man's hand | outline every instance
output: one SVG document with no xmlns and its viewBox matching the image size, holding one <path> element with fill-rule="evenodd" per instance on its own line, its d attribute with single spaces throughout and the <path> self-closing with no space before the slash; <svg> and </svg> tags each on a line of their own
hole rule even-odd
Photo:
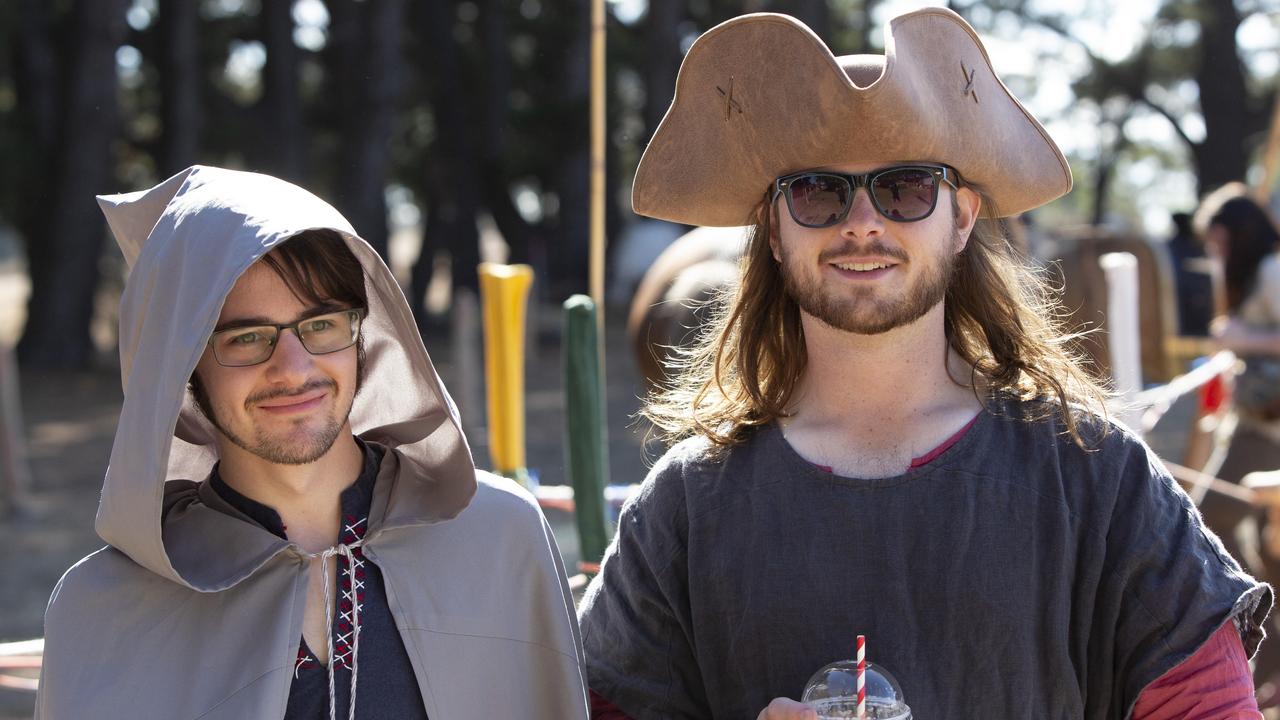
<svg viewBox="0 0 1280 720">
<path fill-rule="evenodd" d="M 757 720 L 818 720 L 817 712 L 808 705 L 786 698 L 775 698 L 758 716 Z"/>
</svg>

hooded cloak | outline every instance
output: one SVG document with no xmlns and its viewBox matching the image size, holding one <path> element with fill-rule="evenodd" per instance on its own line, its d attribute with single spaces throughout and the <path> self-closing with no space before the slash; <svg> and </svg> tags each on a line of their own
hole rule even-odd
<svg viewBox="0 0 1280 720">
<path fill-rule="evenodd" d="M 75 564 L 56 586 L 46 614 L 46 646 L 35 717 L 50 720 L 91 717 L 145 720 L 279 718 L 284 714 L 300 639 L 311 555 L 240 516 L 204 482 L 217 459 L 213 428 L 194 405 L 187 385 L 230 291 L 242 272 L 280 243 L 307 229 L 338 231 L 364 269 L 369 308 L 361 330 L 366 353 L 365 376 L 349 417 L 354 434 L 388 449 L 379 470 L 363 551 L 382 570 L 390 609 L 411 661 L 429 718 L 586 718 L 582 651 L 562 562 L 550 529 L 530 495 L 511 482 L 476 470 L 455 409 L 423 346 L 409 306 L 386 265 L 335 209 L 307 191 L 269 176 L 196 165 L 146 191 L 98 198 L 131 269 L 120 306 L 120 356 L 124 400 L 95 525 L 108 546 Z"/>
</svg>

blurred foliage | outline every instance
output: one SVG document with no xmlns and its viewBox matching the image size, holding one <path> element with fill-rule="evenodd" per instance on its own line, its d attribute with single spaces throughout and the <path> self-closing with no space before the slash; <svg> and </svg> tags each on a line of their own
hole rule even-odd
<svg viewBox="0 0 1280 720">
<path fill-rule="evenodd" d="M 93 124 L 111 130 L 99 192 L 146 188 L 186 164 L 197 162 L 277 172 L 334 201 L 383 253 L 386 249 L 384 190 L 414 204 L 424 226 L 424 249 L 411 291 L 417 298 L 438 252 L 454 257 L 454 285 L 472 283 L 475 214 L 493 216 L 515 259 L 534 263 L 545 299 L 557 300 L 586 285 L 586 188 L 588 0 L 402 0 L 389 6 L 396 24 L 376 26 L 372 0 L 121 0 L 129 23 L 115 52 L 117 106 L 99 102 L 91 111 Z M 1083 52 L 1088 66 L 1074 78 L 1072 112 L 1092 107 L 1100 129 L 1098 150 L 1089 157 L 1073 157 L 1078 191 L 1042 214 L 1041 223 L 1080 222 L 1139 212 L 1132 179 L 1117 175 L 1119 166 L 1146 165 L 1194 171 L 1202 189 L 1245 175 L 1263 141 L 1276 93 L 1276 76 L 1258 77 L 1242 62 L 1234 31 L 1249 16 L 1276 14 L 1276 0 L 1163 0 L 1133 53 L 1110 60 L 1073 35 L 1080 8 L 1070 13 L 1030 0 L 954 0 L 949 4 L 985 32 L 1015 35 L 1031 27 L 1062 39 L 1030 49 L 1047 62 L 1071 47 Z M 78 54 L 77 21 L 90 16 L 96 0 L 14 0 L 0 5 L 0 177 L 0 218 L 19 229 L 31 257 L 59 265 L 83 254 L 112 253 L 101 226 L 52 234 L 51 216 L 92 200 L 66 195 L 95 159 L 67 156 L 76 124 L 67 118 L 93 62 Z M 611 4 L 608 28 L 609 235 L 629 222 L 629 182 L 641 153 L 669 99 L 679 58 L 699 32 L 744 11 L 788 11 L 805 20 L 839 52 L 881 52 L 884 0 L 631 0 Z M 69 285 L 56 269 L 37 277 L 30 317 L 46 325 L 80 317 L 94 286 Z M 65 328 L 19 346 L 23 360 L 67 367 L 82 366 L 92 358 L 79 328 Z M 1184 147 L 1158 146 L 1131 135 L 1132 122 L 1144 114 L 1164 117 Z M 185 6 L 195 12 L 189 45 L 164 21 Z M 88 297 L 75 308 L 48 313 L 38 303 L 60 303 L 64 294 Z M 1035 75 L 1005 78 L 1020 96 L 1036 89 Z M 191 152 L 172 142 L 176 132 L 193 133 Z M 193 88 L 185 106 L 174 105 L 175 88 Z M 194 57 L 190 76 L 174 61 L 186 52 Z M 1107 3 L 1092 3 L 1083 11 L 1106 14 Z"/>
</svg>

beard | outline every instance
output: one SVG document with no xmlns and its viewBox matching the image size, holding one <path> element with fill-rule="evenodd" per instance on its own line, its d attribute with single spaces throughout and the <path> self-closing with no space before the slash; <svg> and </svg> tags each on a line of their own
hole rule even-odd
<svg viewBox="0 0 1280 720">
<path fill-rule="evenodd" d="M 287 465 L 300 465 L 314 462 L 324 455 L 333 445 L 342 431 L 351 408 L 338 412 L 338 408 L 316 427 L 300 432 L 271 432 L 260 426 L 255 426 L 251 436 L 242 435 L 220 420 L 215 409 L 205 414 L 215 428 L 236 446 L 268 462 Z M 268 391 L 250 396 L 245 402 L 246 411 L 255 403 L 282 397 L 297 396 L 319 389 L 330 389 L 335 400 L 339 396 L 336 383 L 328 379 L 309 381 L 300 387 L 284 391 Z M 304 419 L 295 423 L 300 426 Z"/>
<path fill-rule="evenodd" d="M 891 298 L 878 297 L 882 289 L 871 287 L 840 288 L 839 294 L 823 289 L 821 280 L 806 275 L 789 254 L 785 243 L 780 243 L 781 271 L 785 291 L 804 312 L 833 328 L 855 334 L 876 335 L 911 323 L 922 317 L 945 298 L 955 271 L 954 259 L 949 252 L 925 259 L 922 273 L 907 291 L 905 297 Z M 867 253 L 907 261 L 905 252 L 882 245 L 877 241 L 865 249 Z M 948 249 L 957 247 L 961 241 L 958 229 L 952 226 Z M 848 254 L 847 246 L 830 255 Z"/>
</svg>

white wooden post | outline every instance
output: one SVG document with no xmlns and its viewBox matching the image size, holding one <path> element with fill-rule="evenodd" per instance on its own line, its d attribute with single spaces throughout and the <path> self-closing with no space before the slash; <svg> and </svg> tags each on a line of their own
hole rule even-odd
<svg viewBox="0 0 1280 720">
<path fill-rule="evenodd" d="M 1107 333 L 1113 388 L 1115 395 L 1114 415 L 1135 432 L 1141 433 L 1140 413 L 1132 404 L 1142 387 L 1141 342 L 1138 296 L 1138 264 L 1134 255 L 1123 252 L 1103 254 L 1098 261 L 1104 272 L 1107 289 L 1107 313 L 1105 321 Z"/>
</svg>

